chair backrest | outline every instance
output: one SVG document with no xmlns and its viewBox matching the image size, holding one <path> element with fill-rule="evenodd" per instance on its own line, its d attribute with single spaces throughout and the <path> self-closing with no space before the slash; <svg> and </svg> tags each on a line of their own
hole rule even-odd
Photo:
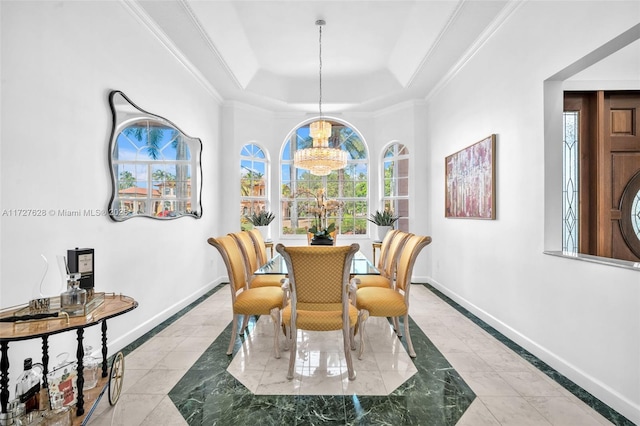
<svg viewBox="0 0 640 426">
<path fill-rule="evenodd" d="M 248 232 L 253 241 L 254 245 L 257 255 L 259 265 L 263 265 L 267 263 L 268 259 L 266 249 L 265 242 L 260 231 L 254 228 L 246 232 Z"/>
<path fill-rule="evenodd" d="M 243 255 L 235 239 L 228 235 L 216 238 L 211 237 L 207 240 L 209 244 L 216 248 L 220 252 L 226 267 L 232 293 L 233 302 L 235 302 L 235 298 L 236 294 L 240 289 L 247 288 L 247 281 L 246 268 Z"/>
<path fill-rule="evenodd" d="M 402 290 L 405 294 L 405 300 L 407 300 L 409 291 L 412 272 L 416 259 L 421 250 L 433 240 L 429 236 L 411 235 L 404 245 L 403 250 L 397 262 L 396 277 L 396 290 Z"/>
<path fill-rule="evenodd" d="M 339 304 L 346 300 L 348 304 L 348 290 L 352 258 L 359 249 L 359 245 L 354 243 L 349 246 L 308 246 L 286 247 L 279 243 L 275 249 L 283 256 L 287 265 L 291 290 L 291 299 L 292 307 L 304 304 L 306 310 L 323 310 L 321 305 L 330 304 Z"/>
<path fill-rule="evenodd" d="M 392 240 L 397 236 L 400 231 L 396 229 L 390 229 L 385 236 L 385 237 L 381 243 L 380 250 L 380 254 L 376 268 L 380 270 L 384 269 L 387 253 L 388 255 L 388 250 Z"/>
<path fill-rule="evenodd" d="M 254 241 L 248 232 L 244 231 L 229 234 L 237 243 L 245 260 L 246 272 L 247 277 L 252 277 L 257 269 L 263 264 L 258 264 L 258 258 L 255 246 Z"/>
<path fill-rule="evenodd" d="M 409 237 L 414 234 L 407 233 L 403 231 L 399 231 L 395 233 L 388 247 L 383 268 L 380 271 L 382 275 L 390 279 L 394 278 L 397 260 L 405 244 Z"/>
</svg>

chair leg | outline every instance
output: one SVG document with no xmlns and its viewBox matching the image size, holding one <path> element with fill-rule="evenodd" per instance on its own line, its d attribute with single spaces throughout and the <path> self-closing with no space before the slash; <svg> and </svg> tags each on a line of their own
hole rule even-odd
<svg viewBox="0 0 640 426">
<path fill-rule="evenodd" d="M 290 349 L 290 340 L 291 336 L 290 327 L 283 323 L 282 326 L 283 331 L 285 336 L 285 345 L 284 350 L 287 351 Z"/>
<path fill-rule="evenodd" d="M 270 311 L 270 315 L 274 323 L 274 344 L 275 358 L 280 359 L 279 337 L 280 327 L 281 322 L 280 317 L 280 308 L 274 308 Z"/>
<path fill-rule="evenodd" d="M 342 330 L 343 334 L 343 343 L 346 362 L 347 363 L 348 375 L 349 380 L 355 380 L 356 376 L 356 372 L 354 371 L 352 358 L 350 344 L 352 333 L 352 327 L 348 327 L 345 325 Z"/>
<path fill-rule="evenodd" d="M 395 331 L 398 337 L 402 337 L 403 336 L 402 329 L 399 324 L 399 322 L 398 317 L 394 317 L 392 318 Z"/>
<path fill-rule="evenodd" d="M 416 357 L 416 353 L 413 347 L 411 338 L 409 330 L 409 317 L 407 313 L 404 317 L 404 328 L 407 342 L 407 346 L 409 350 L 409 355 L 412 359 Z"/>
<path fill-rule="evenodd" d="M 355 350 L 356 349 L 355 338 L 355 328 L 357 327 L 350 327 L 349 330 L 349 334 L 350 348 L 351 350 Z"/>
<path fill-rule="evenodd" d="M 358 312 L 358 323 L 360 324 L 359 328 L 360 338 L 360 346 L 359 350 L 358 359 L 362 359 L 362 357 L 364 350 L 364 343 L 365 323 L 369 316 L 369 312 L 363 309 Z"/>
<path fill-rule="evenodd" d="M 227 352 L 227 355 L 232 355 L 233 351 L 233 347 L 236 339 L 237 329 L 238 320 L 238 316 L 234 312 L 233 317 L 232 328 L 231 333 L 231 337 L 229 345 Z"/>
<path fill-rule="evenodd" d="M 293 379 L 297 348 L 297 329 L 294 324 L 290 327 L 288 327 L 290 338 L 289 337 L 291 347 L 290 350 L 290 356 L 288 372 L 287 377 L 288 381 Z"/>
<path fill-rule="evenodd" d="M 239 334 L 243 334 L 247 332 L 248 324 L 250 319 L 250 315 L 244 315 L 242 325 L 239 331 Z"/>
</svg>

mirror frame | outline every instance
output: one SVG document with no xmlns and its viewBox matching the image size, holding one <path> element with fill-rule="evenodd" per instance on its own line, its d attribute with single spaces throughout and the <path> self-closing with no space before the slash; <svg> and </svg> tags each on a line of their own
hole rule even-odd
<svg viewBox="0 0 640 426">
<path fill-rule="evenodd" d="M 109 93 L 109 102 L 112 114 L 112 129 L 109 144 L 109 164 L 112 186 L 112 192 L 108 207 L 109 217 L 118 223 L 134 217 L 145 217 L 162 220 L 167 220 L 185 217 L 192 217 L 198 219 L 202 217 L 201 197 L 202 193 L 202 170 L 201 166 L 202 144 L 201 140 L 187 135 L 174 124 L 165 118 L 148 112 L 140 108 L 134 103 L 121 91 L 114 90 Z M 172 129 L 178 132 L 189 149 L 189 159 L 191 170 L 190 182 L 191 186 L 190 200 L 191 210 L 186 210 L 170 216 L 159 216 L 146 212 L 139 214 L 132 214 L 121 209 L 118 194 L 118 176 L 116 175 L 117 159 L 114 155 L 118 146 L 118 138 L 122 132 L 131 126 L 141 122 L 149 122 L 155 125 Z M 145 199 L 150 202 L 155 200 L 146 194 Z M 151 181 L 147 180 L 147 185 L 152 185 Z M 134 164 L 139 160 L 129 161 Z M 163 202 L 162 197 L 156 201 Z"/>
</svg>

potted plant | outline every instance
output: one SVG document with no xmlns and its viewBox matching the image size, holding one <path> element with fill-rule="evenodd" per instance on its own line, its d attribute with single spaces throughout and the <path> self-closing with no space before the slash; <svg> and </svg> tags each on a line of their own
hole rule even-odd
<svg viewBox="0 0 640 426">
<path fill-rule="evenodd" d="M 400 217 L 400 216 L 394 214 L 391 210 L 386 209 L 382 211 L 378 210 L 374 213 L 370 214 L 370 216 L 367 220 L 378 226 L 377 227 L 378 237 L 379 242 L 383 240 L 387 232 L 392 229 L 395 223 Z"/>
<path fill-rule="evenodd" d="M 315 198 L 315 206 L 311 205 L 307 207 L 307 212 L 313 215 L 313 224 L 307 231 L 313 235 L 310 245 L 333 245 L 333 238 L 332 234 L 336 231 L 336 227 L 335 223 L 328 223 L 329 215 L 335 214 L 343 207 L 343 203 L 340 201 L 328 199 L 324 188 L 320 188 L 315 194 L 306 189 L 298 191 L 298 196 L 305 196 L 311 198 Z"/>
<path fill-rule="evenodd" d="M 256 228 L 260 231 L 264 240 L 269 241 L 270 240 L 269 229 L 269 225 L 275 218 L 274 213 L 265 210 L 261 210 L 261 211 L 253 213 L 245 218 Z"/>
</svg>

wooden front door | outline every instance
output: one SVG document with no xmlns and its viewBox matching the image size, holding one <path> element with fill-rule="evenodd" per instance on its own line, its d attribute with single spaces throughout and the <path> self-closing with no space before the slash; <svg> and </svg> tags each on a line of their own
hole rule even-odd
<svg viewBox="0 0 640 426">
<path fill-rule="evenodd" d="M 565 92 L 565 111 L 580 111 L 579 162 L 579 201 L 579 252 L 587 254 L 633 261 L 640 261 L 640 136 L 638 132 L 638 124 L 640 120 L 640 91 L 599 91 L 595 92 Z"/>
<path fill-rule="evenodd" d="M 608 253 L 610 257 L 633 261 L 640 261 L 640 251 L 635 250 L 635 242 L 639 241 L 640 235 L 633 231 L 632 215 L 639 213 L 631 210 L 633 203 L 634 197 L 623 197 L 625 190 L 634 191 L 634 178 L 640 171 L 640 136 L 638 132 L 638 122 L 640 118 L 640 92 L 605 92 L 601 94 L 603 98 L 603 120 L 602 137 L 603 143 L 601 149 L 603 173 L 598 173 L 602 186 L 600 209 L 602 216 L 602 240 L 601 245 L 604 253 Z M 628 230 L 623 225 L 632 225 Z M 634 195 L 639 194 L 636 188 Z"/>
</svg>

